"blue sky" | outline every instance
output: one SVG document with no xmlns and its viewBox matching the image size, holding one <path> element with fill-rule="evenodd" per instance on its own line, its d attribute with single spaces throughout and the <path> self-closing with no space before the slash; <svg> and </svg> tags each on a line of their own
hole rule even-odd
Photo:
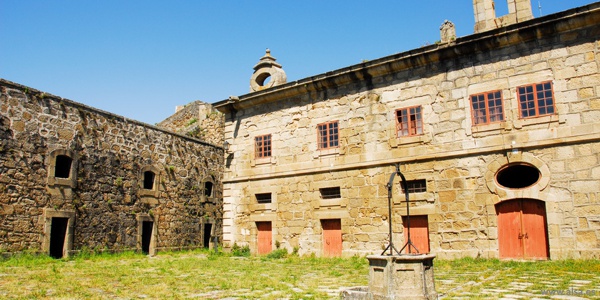
<svg viewBox="0 0 600 300">
<path fill-rule="evenodd" d="M 455 24 L 458 37 L 473 34 L 474 22 L 472 0 L 387 0 L 375 1 L 339 0 L 268 1 L 264 0 L 212 1 L 173 0 L 169 1 L 142 0 L 0 0 L 0 77 L 46 92 L 150 124 L 159 122 L 174 113 L 175 107 L 198 99 L 210 103 L 249 92 L 249 81 L 255 65 L 268 47 L 286 72 L 288 82 L 423 46 L 439 40 L 439 27 L 447 19 Z M 579 0 L 533 0 L 534 17 L 539 17 L 538 1 L 542 6 L 542 14 L 546 15 L 595 2 Z M 498 16 L 506 13 L 506 1 L 497 0 Z"/>
</svg>

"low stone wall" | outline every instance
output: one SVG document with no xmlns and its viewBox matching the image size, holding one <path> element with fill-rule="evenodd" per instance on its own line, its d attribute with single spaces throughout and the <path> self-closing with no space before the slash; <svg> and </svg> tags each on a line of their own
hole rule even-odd
<svg viewBox="0 0 600 300">
<path fill-rule="evenodd" d="M 151 244 L 152 250 L 202 247 L 208 239 L 207 235 L 221 237 L 222 198 L 221 177 L 223 162 L 223 149 L 217 146 L 106 112 L 4 80 L 0 80 L 0 252 L 31 251 L 49 251 L 53 217 L 66 217 L 73 228 L 67 250 L 75 251 L 87 248 L 115 250 L 140 249 L 144 243 L 142 235 L 144 221 L 153 222 Z M 63 170 L 59 167 L 64 157 L 72 160 L 70 168 Z M 68 176 L 60 175 L 66 171 Z"/>
</svg>

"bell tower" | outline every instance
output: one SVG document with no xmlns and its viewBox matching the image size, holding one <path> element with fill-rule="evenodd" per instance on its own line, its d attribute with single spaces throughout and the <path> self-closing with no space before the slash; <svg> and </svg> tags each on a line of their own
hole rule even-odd
<svg viewBox="0 0 600 300">
<path fill-rule="evenodd" d="M 251 78 L 250 83 L 250 92 L 258 91 L 272 87 L 278 85 L 286 83 L 287 79 L 286 75 L 280 64 L 276 63 L 276 59 L 272 57 L 269 49 L 266 49 L 266 54 L 259 61 L 254 67 L 254 72 Z"/>
</svg>

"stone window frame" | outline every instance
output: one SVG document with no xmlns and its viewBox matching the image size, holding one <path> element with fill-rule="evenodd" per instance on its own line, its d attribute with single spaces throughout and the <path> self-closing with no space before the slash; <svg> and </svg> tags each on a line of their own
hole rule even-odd
<svg viewBox="0 0 600 300">
<path fill-rule="evenodd" d="M 67 230 L 64 243 L 63 250 L 63 257 L 68 257 L 72 250 L 75 225 L 75 218 L 76 214 L 75 211 L 69 210 L 58 210 L 50 208 L 44 208 L 43 212 L 44 216 L 44 239 L 42 245 L 42 251 L 45 253 L 49 253 L 50 249 L 51 227 L 52 222 L 52 218 L 68 218 L 67 226 Z"/>
<path fill-rule="evenodd" d="M 325 209 L 340 208 L 345 209 L 348 204 L 348 197 L 346 189 L 344 187 L 344 180 L 332 180 L 330 181 L 325 181 L 313 182 L 312 186 L 316 195 L 314 200 L 312 202 L 312 207 L 316 210 L 321 209 Z M 339 187 L 340 189 L 340 197 L 327 199 L 323 198 L 321 192 L 322 189 L 332 188 Z"/>
<path fill-rule="evenodd" d="M 541 117 L 553 115 L 557 115 L 556 102 L 556 98 L 554 92 L 554 85 L 552 80 L 518 86 L 516 89 L 517 93 L 517 100 L 519 112 L 519 119 L 528 119 Z M 543 106 L 547 109 L 551 109 L 553 111 L 549 113 L 548 112 L 541 114 L 540 111 L 541 109 L 538 105 L 538 93 L 540 92 L 537 88 L 541 86 L 544 92 L 550 92 L 549 98 L 552 102 L 551 105 Z M 531 115 L 524 116 L 524 111 L 522 105 L 523 101 L 522 97 L 525 96 L 522 91 L 527 88 L 532 88 L 531 94 L 534 99 L 525 99 L 527 102 L 532 101 L 534 106 L 534 113 Z M 545 89 L 547 84 L 549 85 L 548 89 Z"/>
<path fill-rule="evenodd" d="M 427 191 L 427 180 L 425 179 L 416 179 L 414 180 L 407 180 L 406 185 L 407 183 L 408 193 L 411 194 L 422 193 L 426 193 Z M 404 193 L 404 191 L 402 188 L 402 193 Z M 425 183 L 422 186 L 421 183 Z"/>
<path fill-rule="evenodd" d="M 471 113 L 472 126 L 478 126 L 487 125 L 491 124 L 504 122 L 506 118 L 504 110 L 504 102 L 502 90 L 494 90 L 481 93 L 475 94 L 470 95 L 469 98 Z M 476 115 L 479 110 L 483 109 L 485 121 L 484 119 L 481 123 L 477 120 L 482 117 Z M 475 104 L 474 100 L 483 100 L 483 108 L 479 108 L 475 108 Z M 490 102 L 490 95 L 493 95 L 495 101 L 496 106 L 490 107 L 489 100 Z M 492 116 L 496 116 L 500 119 L 492 120 Z M 496 109 L 494 114 L 491 113 L 494 108 Z M 498 108 L 501 111 L 497 112 Z"/>
<path fill-rule="evenodd" d="M 267 193 L 258 193 L 254 194 L 255 199 L 258 204 L 267 204 L 272 203 L 272 197 L 273 193 L 269 192 Z M 268 198 L 267 196 L 268 194 Z"/>
<path fill-rule="evenodd" d="M 317 124 L 317 149 L 322 151 L 323 150 L 339 149 L 340 145 L 340 139 L 339 120 L 334 120 L 336 121 L 331 121 Z M 335 133 L 330 133 L 331 129 L 335 129 Z M 336 128 L 331 128 L 334 124 Z M 324 137 L 326 139 L 323 141 Z"/>
<path fill-rule="evenodd" d="M 47 181 L 47 185 L 51 187 L 57 186 L 64 187 L 75 188 L 77 185 L 77 172 L 78 158 L 74 151 L 63 149 L 55 149 L 48 154 L 47 160 L 48 172 Z M 71 158 L 71 164 L 68 178 L 61 178 L 55 176 L 57 160 L 58 156 L 62 155 Z"/>
<path fill-rule="evenodd" d="M 160 174 L 160 170 L 157 166 L 149 165 L 140 169 L 140 173 L 138 182 L 139 190 L 139 195 L 143 197 L 148 197 L 157 198 L 159 195 Z M 154 176 L 153 189 L 148 189 L 144 188 L 145 184 L 145 172 L 153 172 Z"/>
<path fill-rule="evenodd" d="M 136 250 L 142 252 L 143 228 L 143 222 L 153 222 L 152 227 L 151 239 L 150 242 L 148 255 L 155 256 L 157 252 L 158 236 L 158 229 L 157 222 L 158 218 L 153 215 L 145 213 L 139 213 L 136 215 L 137 225 L 137 233 L 136 246 Z"/>
<path fill-rule="evenodd" d="M 275 213 L 277 208 L 277 203 L 278 193 L 279 189 L 275 187 L 271 187 L 265 188 L 259 187 L 261 188 L 251 188 L 248 192 L 250 200 L 248 202 L 248 208 L 251 213 L 263 214 L 264 213 Z M 271 203 L 258 203 L 256 196 L 258 194 L 266 194 L 271 193 Z"/>
<path fill-rule="evenodd" d="M 254 138 L 255 159 L 259 160 L 269 158 L 272 156 L 272 135 L 270 134 L 266 134 L 264 135 L 259 135 Z"/>
<path fill-rule="evenodd" d="M 216 187 L 216 176 L 212 173 L 210 173 L 201 180 L 200 185 L 200 198 L 202 203 L 207 202 L 215 203 L 216 201 L 216 194 L 217 194 L 215 189 Z M 211 188 L 210 195 L 207 195 L 206 191 L 207 187 L 207 183 L 211 183 Z"/>
<path fill-rule="evenodd" d="M 424 134 L 425 130 L 424 131 L 423 114 L 423 109 L 422 105 L 415 105 L 417 106 L 403 107 L 405 108 L 396 109 L 395 113 L 394 113 L 396 125 L 396 137 L 401 138 L 419 136 Z M 398 120 L 400 119 L 399 113 L 404 113 L 410 117 L 415 116 L 415 121 L 411 120 L 406 122 Z M 408 124 L 406 129 L 404 129 L 403 124 Z M 418 109 L 418 112 L 413 112 L 414 109 Z M 414 127 L 410 125 L 414 122 L 415 123 Z M 406 130 L 406 134 L 402 134 L 404 130 Z"/>
</svg>

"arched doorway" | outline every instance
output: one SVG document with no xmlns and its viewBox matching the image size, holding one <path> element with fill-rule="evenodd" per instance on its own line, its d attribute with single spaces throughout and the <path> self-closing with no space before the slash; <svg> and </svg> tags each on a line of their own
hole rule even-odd
<svg viewBox="0 0 600 300">
<path fill-rule="evenodd" d="M 545 203 L 542 201 L 531 199 L 513 199 L 496 204 L 496 211 L 498 219 L 498 232 L 499 254 L 500 258 L 527 259 L 548 259 L 548 240 Z"/>
</svg>

